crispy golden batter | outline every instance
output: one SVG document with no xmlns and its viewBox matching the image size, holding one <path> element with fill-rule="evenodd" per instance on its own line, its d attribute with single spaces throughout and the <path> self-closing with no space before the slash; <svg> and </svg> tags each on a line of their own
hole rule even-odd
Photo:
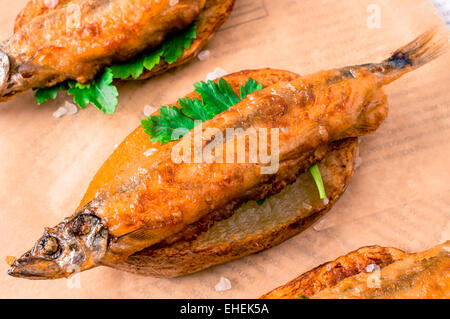
<svg viewBox="0 0 450 319">
<path fill-rule="evenodd" d="M 413 254 L 409 254 L 394 248 L 385 248 L 376 246 L 364 247 L 357 250 L 335 260 L 324 264 L 275 289 L 260 298 L 268 299 L 301 298 L 301 297 L 334 299 L 335 298 L 419 298 L 428 299 L 443 298 L 448 299 L 450 295 L 450 244 L 448 240 L 445 244 L 439 245 L 425 252 Z M 378 265 L 380 269 L 374 271 L 375 267 L 368 265 Z"/>
<path fill-rule="evenodd" d="M 14 27 L 14 32 L 16 32 L 24 25 L 32 21 L 36 17 L 50 12 L 51 11 L 56 10 L 62 8 L 73 0 L 58 0 L 54 7 L 48 7 L 45 0 L 29 0 L 26 4 L 24 8 L 20 11 L 15 20 Z"/>
<path fill-rule="evenodd" d="M 90 81 L 104 67 L 114 62 L 125 61 L 146 49 L 151 49 L 162 43 L 167 35 L 188 26 L 198 15 L 205 6 L 205 0 L 180 0 L 176 5 L 170 5 L 170 0 L 72 0 L 67 5 L 37 16 L 20 27 L 7 42 L 0 47 L 0 55 L 8 55 L 10 64 L 9 69 L 0 70 L 0 73 L 8 74 L 6 84 L 0 82 L 0 99 L 5 99 L 31 88 L 51 86 L 67 79 L 73 79 L 83 83 Z"/>
</svg>

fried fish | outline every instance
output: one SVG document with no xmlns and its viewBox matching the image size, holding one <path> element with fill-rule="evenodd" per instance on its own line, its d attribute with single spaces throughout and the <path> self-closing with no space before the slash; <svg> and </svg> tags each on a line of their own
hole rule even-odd
<svg viewBox="0 0 450 319">
<path fill-rule="evenodd" d="M 14 34 L 0 46 L 0 101 L 9 99 L 29 89 L 50 87 L 66 80 L 75 80 L 81 83 L 88 83 L 105 67 L 115 63 L 124 62 L 144 51 L 156 48 L 170 35 L 189 26 L 195 20 L 197 24 L 197 36 L 191 45 L 175 63 L 169 64 L 162 60 L 151 70 L 147 70 L 139 77 L 142 79 L 157 75 L 192 59 L 207 42 L 229 16 L 235 0 L 182 0 L 175 2 L 167 0 L 152 1 L 128 0 L 84 0 L 62 1 L 52 8 L 48 8 L 44 0 L 31 0 L 16 19 Z"/>
<path fill-rule="evenodd" d="M 95 178 L 76 213 L 53 228 L 48 228 L 32 249 L 13 262 L 9 274 L 30 279 L 43 279 L 70 276 L 75 264 L 78 270 L 85 270 L 99 265 L 123 262 L 133 254 L 151 246 L 170 241 L 210 214 L 216 214 L 222 210 L 235 210 L 248 200 L 258 200 L 280 192 L 286 185 L 294 182 L 296 176 L 324 158 L 330 145 L 335 141 L 360 136 L 374 132 L 386 118 L 388 109 L 383 87 L 407 73 L 431 61 L 442 52 L 443 42 L 434 38 L 435 31 L 429 31 L 397 51 L 388 59 L 380 63 L 347 67 L 325 71 L 274 83 L 249 95 L 234 106 L 203 123 L 201 130 L 214 129 L 223 132 L 228 128 L 250 128 L 281 129 L 277 140 L 279 168 L 275 173 L 265 174 L 261 171 L 267 164 L 260 161 L 253 163 L 222 163 L 218 162 L 186 163 L 175 163 L 171 156 L 173 148 L 179 143 L 190 142 L 194 133 L 190 131 L 179 140 L 162 145 L 150 143 L 140 127 L 128 136 L 106 162 Z M 132 157 L 139 149 L 143 154 L 149 147 L 155 150 L 147 156 Z M 223 149 L 228 150 L 227 143 L 233 143 L 232 139 L 223 141 Z M 203 140 L 200 148 L 205 149 L 211 141 Z M 231 153 L 234 158 L 237 151 L 233 146 Z"/>
</svg>

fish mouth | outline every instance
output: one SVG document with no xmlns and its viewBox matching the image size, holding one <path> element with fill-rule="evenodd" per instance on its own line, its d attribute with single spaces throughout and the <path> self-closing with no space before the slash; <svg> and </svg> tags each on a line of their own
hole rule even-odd
<svg viewBox="0 0 450 319">
<path fill-rule="evenodd" d="M 46 228 L 43 235 L 36 241 L 34 247 L 10 263 L 10 268 L 7 273 L 14 277 L 29 279 L 54 279 L 68 277 L 75 273 L 97 266 L 106 253 L 108 245 L 108 230 L 103 224 L 99 218 L 84 209 L 52 228 Z"/>
<path fill-rule="evenodd" d="M 0 96 L 4 95 L 3 94 L 2 92 L 7 86 L 9 77 L 10 63 L 8 55 L 0 49 Z"/>
<path fill-rule="evenodd" d="M 39 257 L 21 257 L 10 264 L 11 268 L 7 271 L 8 275 L 19 278 L 34 279 L 53 279 L 57 278 L 68 277 L 70 274 L 63 270 L 55 261 L 47 260 L 43 258 Z"/>
</svg>

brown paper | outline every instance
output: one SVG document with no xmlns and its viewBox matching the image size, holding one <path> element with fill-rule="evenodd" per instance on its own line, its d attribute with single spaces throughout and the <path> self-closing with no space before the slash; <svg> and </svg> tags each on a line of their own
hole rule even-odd
<svg viewBox="0 0 450 319">
<path fill-rule="evenodd" d="M 4 260 L 8 255 L 19 255 L 29 248 L 42 233 L 44 226 L 52 226 L 73 213 L 93 175 L 114 148 L 144 117 L 143 110 L 145 105 L 159 106 L 172 102 L 192 89 L 192 83 L 205 79 L 208 72 L 220 67 L 230 72 L 263 67 L 280 68 L 304 74 L 341 66 L 380 61 L 433 25 L 444 25 L 428 0 L 351 0 L 329 1 L 307 0 L 237 0 L 234 13 L 206 48 L 212 52 L 210 58 L 203 62 L 196 60 L 181 68 L 149 81 L 120 83 L 119 110 L 112 116 L 104 115 L 92 106 L 73 115 L 55 119 L 51 114 L 68 98 L 62 97 L 38 107 L 31 91 L 0 106 L 0 212 L 1 216 L 0 259 Z M 361 246 L 374 244 L 392 246 L 411 251 L 423 250 L 450 238 L 450 72 L 450 53 L 404 77 L 385 88 L 389 96 L 390 114 L 382 127 L 372 136 L 362 138 L 360 153 L 362 161 L 346 193 L 331 211 L 313 227 L 280 245 L 267 251 L 181 278 L 161 279 L 140 276 L 104 267 L 95 268 L 68 279 L 33 281 L 8 277 L 6 261 L 0 263 L 0 297 L 110 298 L 250 298 L 257 297 L 311 268 Z M 14 17 L 27 1 L 2 1 L 0 35 L 3 40 L 11 33 Z M 214 288 L 222 275 L 231 280 L 232 289 L 218 293 Z M 380 14 L 379 26 L 375 15 Z"/>
</svg>

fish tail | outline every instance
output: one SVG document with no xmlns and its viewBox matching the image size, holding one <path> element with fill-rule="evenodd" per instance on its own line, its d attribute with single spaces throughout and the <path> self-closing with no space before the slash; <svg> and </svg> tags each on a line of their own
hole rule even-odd
<svg viewBox="0 0 450 319">
<path fill-rule="evenodd" d="M 403 75 L 424 65 L 434 60 L 444 53 L 448 47 L 449 40 L 448 36 L 437 36 L 438 32 L 437 27 L 434 27 L 421 35 L 411 42 L 395 51 L 389 58 L 381 63 L 382 68 L 384 71 L 381 80 L 383 85 L 387 84 L 397 79 Z"/>
</svg>

